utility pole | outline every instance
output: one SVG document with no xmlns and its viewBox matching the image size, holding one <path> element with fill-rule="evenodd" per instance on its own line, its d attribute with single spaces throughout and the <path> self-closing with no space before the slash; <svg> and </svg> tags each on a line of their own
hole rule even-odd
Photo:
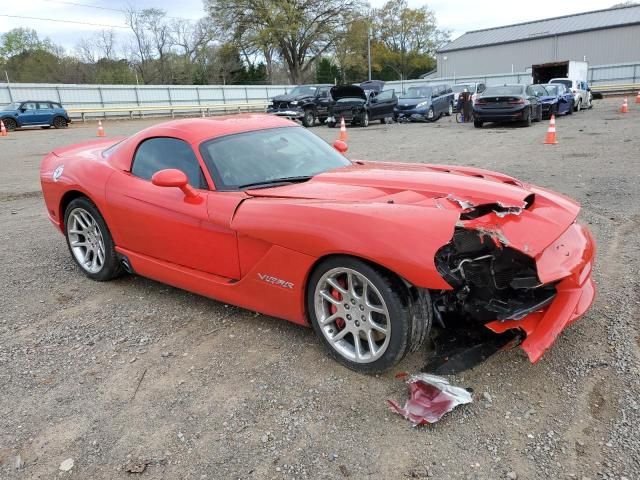
<svg viewBox="0 0 640 480">
<path fill-rule="evenodd" d="M 371 65 L 371 45 L 372 29 L 369 25 L 368 36 L 368 80 L 372 80 Z"/>
</svg>

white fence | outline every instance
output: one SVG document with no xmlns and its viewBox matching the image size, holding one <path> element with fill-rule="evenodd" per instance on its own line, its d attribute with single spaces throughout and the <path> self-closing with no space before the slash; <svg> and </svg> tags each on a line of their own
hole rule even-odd
<svg viewBox="0 0 640 480">
<path fill-rule="evenodd" d="M 264 102 L 276 95 L 286 93 L 293 87 L 289 85 L 241 86 L 205 85 L 200 86 L 118 85 L 95 85 L 2 83 L 0 87 L 0 106 L 16 101 L 34 99 L 44 99 L 61 102 L 65 107 L 74 109 L 83 108 L 103 109 L 113 107 L 142 106 L 172 106 L 174 112 L 180 112 L 179 105 L 190 106 L 199 105 L 236 104 L 241 103 Z M 489 85 L 507 83 L 531 83 L 531 76 L 529 72 L 504 73 L 506 74 L 423 79 L 417 80 L 387 82 L 387 86 L 395 88 L 398 92 L 402 91 L 409 85 L 419 83 L 450 83 L 483 82 Z M 595 66 L 589 67 L 588 80 L 591 84 L 640 83 L 640 62 L 623 64 Z M 170 113 L 170 110 L 155 113 Z"/>
</svg>

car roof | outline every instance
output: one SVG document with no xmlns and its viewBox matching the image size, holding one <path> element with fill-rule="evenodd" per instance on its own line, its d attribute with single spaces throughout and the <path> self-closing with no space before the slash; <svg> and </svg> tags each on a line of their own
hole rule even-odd
<svg viewBox="0 0 640 480">
<path fill-rule="evenodd" d="M 273 115 L 254 113 L 226 115 L 204 118 L 194 118 L 174 120 L 158 124 L 141 131 L 136 136 L 150 137 L 157 136 L 171 136 L 183 139 L 196 146 L 204 141 L 228 135 L 281 127 L 299 127 L 296 123 L 290 120 Z"/>
<path fill-rule="evenodd" d="M 21 100 L 13 102 L 14 103 L 22 103 L 33 102 L 37 103 L 40 102 L 45 103 L 43 102 L 50 103 L 61 104 L 61 102 L 60 101 L 48 100 L 41 99 L 39 100 L 33 100 L 29 99 L 31 100 Z"/>
</svg>

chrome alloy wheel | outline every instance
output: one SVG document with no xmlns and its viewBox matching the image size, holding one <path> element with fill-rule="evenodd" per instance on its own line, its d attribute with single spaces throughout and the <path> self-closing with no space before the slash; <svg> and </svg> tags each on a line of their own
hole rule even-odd
<svg viewBox="0 0 640 480">
<path fill-rule="evenodd" d="M 370 280 L 357 271 L 346 268 L 335 268 L 326 272 L 320 279 L 315 287 L 314 302 L 315 312 L 321 331 L 333 349 L 346 359 L 356 363 L 369 363 L 379 359 L 388 348 L 391 332 L 391 325 L 388 309 L 380 292 Z"/>
<path fill-rule="evenodd" d="M 91 273 L 98 273 L 103 267 L 105 259 L 105 249 L 103 235 L 94 217 L 86 210 L 82 208 L 76 208 L 69 213 L 67 232 L 69 244 L 75 258 L 82 268 Z"/>
</svg>

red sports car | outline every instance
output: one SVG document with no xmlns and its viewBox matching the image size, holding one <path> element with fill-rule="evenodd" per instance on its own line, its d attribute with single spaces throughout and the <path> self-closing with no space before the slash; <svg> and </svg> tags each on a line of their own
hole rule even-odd
<svg viewBox="0 0 640 480">
<path fill-rule="evenodd" d="M 587 311 L 595 295 L 591 274 L 595 247 L 588 229 L 575 222 L 580 206 L 566 197 L 501 174 L 474 168 L 434 165 L 352 161 L 343 156 L 344 144 L 336 142 L 335 148 L 289 120 L 264 115 L 241 115 L 224 117 L 178 120 L 156 125 L 125 139 L 102 139 L 55 150 L 42 160 L 41 181 L 49 218 L 65 236 L 73 259 L 87 276 L 100 282 L 131 272 L 222 301 L 312 327 L 334 358 L 356 371 L 377 372 L 390 368 L 425 341 L 434 319 L 441 325 L 484 325 L 495 332 L 517 329 L 527 336 L 520 345 L 535 363 L 565 327 Z"/>
</svg>

